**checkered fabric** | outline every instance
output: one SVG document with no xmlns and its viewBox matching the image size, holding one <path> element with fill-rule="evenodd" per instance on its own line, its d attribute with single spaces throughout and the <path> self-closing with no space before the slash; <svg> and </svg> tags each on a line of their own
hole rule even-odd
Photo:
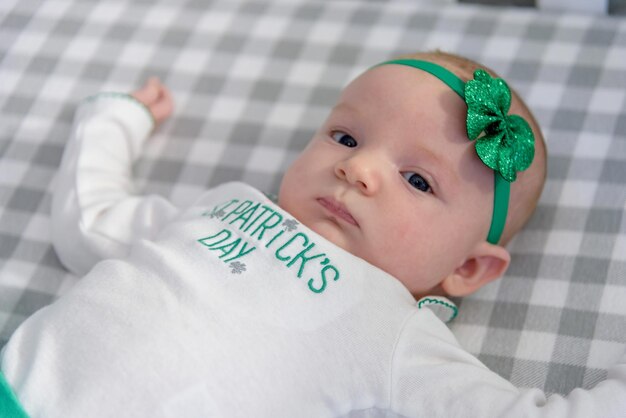
<svg viewBox="0 0 626 418">
<path fill-rule="evenodd" d="M 151 75 L 160 76 L 173 91 L 177 106 L 175 115 L 157 131 L 136 168 L 137 190 L 163 194 L 184 206 L 202 190 L 228 180 L 242 180 L 268 192 L 276 192 L 284 169 L 300 151 L 326 115 L 343 85 L 365 68 L 401 53 L 436 48 L 463 54 L 493 67 L 525 97 L 545 130 L 550 154 L 548 179 L 541 202 L 528 227 L 510 245 L 513 261 L 505 277 L 461 302 L 460 315 L 451 326 L 463 345 L 498 373 L 521 387 L 539 387 L 551 393 L 567 393 L 574 387 L 592 388 L 622 353 L 626 339 L 626 23 L 618 18 L 542 13 L 536 10 L 402 1 L 311 1 L 23 0 L 1 0 L 0 11 L 0 347 L 26 317 L 64 293 L 77 279 L 64 270 L 51 247 L 49 221 L 51 184 L 69 134 L 74 109 L 81 98 L 101 90 L 130 91 Z"/>
</svg>

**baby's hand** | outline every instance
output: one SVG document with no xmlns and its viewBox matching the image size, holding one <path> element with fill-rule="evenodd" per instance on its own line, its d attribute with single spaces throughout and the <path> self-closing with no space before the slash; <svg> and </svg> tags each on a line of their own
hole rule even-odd
<svg viewBox="0 0 626 418">
<path fill-rule="evenodd" d="M 153 116 L 157 125 L 164 121 L 168 117 L 172 114 L 173 108 L 173 100 L 169 91 L 165 85 L 156 77 L 151 77 L 142 87 L 131 94 L 134 98 L 144 104 L 149 109 Z"/>
</svg>

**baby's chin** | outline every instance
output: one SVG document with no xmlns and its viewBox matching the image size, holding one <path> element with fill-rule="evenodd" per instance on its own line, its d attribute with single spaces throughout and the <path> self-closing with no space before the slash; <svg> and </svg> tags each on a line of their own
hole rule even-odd
<svg viewBox="0 0 626 418">
<path fill-rule="evenodd" d="M 358 256 L 355 252 L 357 249 L 354 245 L 353 241 L 350 236 L 343 231 L 341 226 L 331 220 L 323 219 L 321 220 L 317 220 L 306 225 L 306 226 L 327 240 L 346 251 Z"/>
</svg>

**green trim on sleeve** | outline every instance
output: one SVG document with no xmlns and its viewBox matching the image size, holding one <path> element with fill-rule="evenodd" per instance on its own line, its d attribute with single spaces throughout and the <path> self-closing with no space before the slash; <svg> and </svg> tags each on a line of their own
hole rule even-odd
<svg viewBox="0 0 626 418">
<path fill-rule="evenodd" d="M 0 417 L 5 418 L 29 418 L 25 411 L 23 409 L 13 391 L 0 370 Z"/>
<path fill-rule="evenodd" d="M 447 308 L 447 311 L 441 315 L 437 315 L 443 322 L 447 323 L 453 320 L 458 314 L 458 307 L 453 302 L 446 298 L 441 296 L 429 296 L 421 298 L 417 302 L 417 306 L 419 310 L 429 305 L 438 305 Z"/>
<path fill-rule="evenodd" d="M 134 103 L 143 109 L 146 113 L 152 122 L 153 129 L 157 124 L 155 119 L 152 113 L 149 109 L 145 104 L 138 100 L 130 94 L 117 92 L 102 92 L 87 97 L 85 100 L 87 102 L 94 102 L 101 98 L 110 98 L 126 100 L 130 102 Z"/>
</svg>

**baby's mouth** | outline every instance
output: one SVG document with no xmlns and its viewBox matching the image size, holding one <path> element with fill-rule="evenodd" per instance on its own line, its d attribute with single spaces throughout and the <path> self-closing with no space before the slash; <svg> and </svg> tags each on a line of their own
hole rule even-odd
<svg viewBox="0 0 626 418">
<path fill-rule="evenodd" d="M 350 224 L 355 226 L 359 226 L 358 222 L 354 218 L 343 204 L 331 197 L 323 197 L 316 200 L 329 212 L 336 217 Z"/>
</svg>

